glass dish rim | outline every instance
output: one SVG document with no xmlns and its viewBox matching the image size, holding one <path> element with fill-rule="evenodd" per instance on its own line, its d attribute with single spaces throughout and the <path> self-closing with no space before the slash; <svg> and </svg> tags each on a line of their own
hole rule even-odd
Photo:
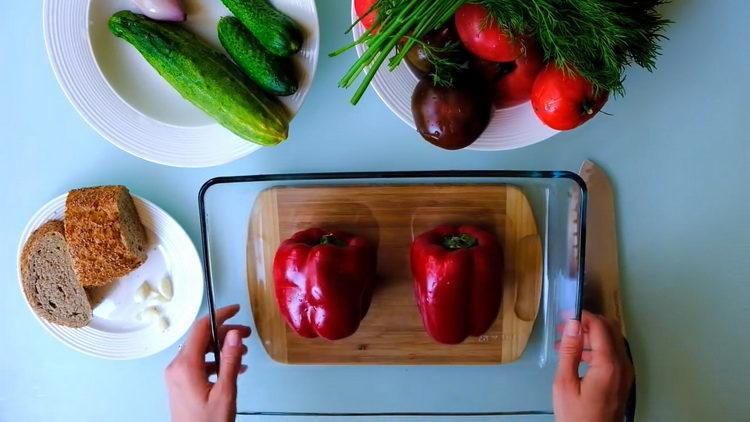
<svg viewBox="0 0 750 422">
<path fill-rule="evenodd" d="M 586 224 L 586 216 L 588 193 L 585 181 L 576 173 L 564 170 L 432 170 L 428 171 L 390 171 L 289 173 L 225 176 L 214 177 L 206 181 L 199 190 L 198 197 L 204 288 L 208 307 L 211 336 L 212 354 L 218 365 L 220 357 L 220 348 L 216 320 L 211 263 L 211 258 L 207 228 L 206 195 L 211 188 L 217 185 L 261 182 L 350 180 L 381 179 L 413 179 L 430 178 L 434 179 L 477 178 L 555 179 L 565 179 L 573 181 L 580 188 L 580 201 L 578 206 L 579 218 L 579 240 L 577 273 L 578 294 L 576 298 L 574 319 L 580 320 L 582 311 L 584 283 Z M 400 412 L 391 416 L 403 416 Z M 385 413 L 379 416 L 390 416 Z"/>
</svg>

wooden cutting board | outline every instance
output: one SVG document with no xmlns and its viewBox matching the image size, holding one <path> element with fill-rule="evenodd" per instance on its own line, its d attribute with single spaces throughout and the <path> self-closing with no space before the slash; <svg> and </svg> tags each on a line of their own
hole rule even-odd
<svg viewBox="0 0 750 422">
<path fill-rule="evenodd" d="M 542 279 L 542 261 L 541 244 L 532 210 L 526 197 L 518 188 L 504 185 L 410 185 L 402 186 L 275 187 L 260 193 L 253 208 L 249 228 L 247 256 L 248 287 L 256 329 L 268 354 L 278 362 L 296 364 L 491 364 L 512 362 L 520 357 L 526 346 L 538 311 Z M 338 341 L 303 338 L 287 327 L 277 307 L 272 277 L 272 260 L 280 242 L 298 231 L 312 227 L 335 228 L 365 236 L 378 244 L 378 283 L 369 312 L 354 335 Z M 441 345 L 425 334 L 415 302 L 409 260 L 410 243 L 415 236 L 438 225 L 470 223 L 495 232 L 503 245 L 505 268 L 502 306 L 497 320 L 486 334 L 480 337 L 471 337 L 460 345 Z"/>
</svg>

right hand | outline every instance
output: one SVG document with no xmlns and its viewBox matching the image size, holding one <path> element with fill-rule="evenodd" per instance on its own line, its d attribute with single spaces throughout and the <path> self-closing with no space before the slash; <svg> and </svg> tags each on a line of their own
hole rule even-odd
<svg viewBox="0 0 750 422">
<path fill-rule="evenodd" d="M 554 383 L 553 392 L 554 412 L 557 422 L 589 422 L 622 421 L 627 400 L 634 378 L 634 370 L 625 350 L 625 342 L 618 325 L 600 316 L 584 311 L 581 321 L 570 320 L 566 323 L 559 349 L 559 364 Z M 582 361 L 590 365 L 583 379 L 579 377 L 579 366 Z"/>
</svg>

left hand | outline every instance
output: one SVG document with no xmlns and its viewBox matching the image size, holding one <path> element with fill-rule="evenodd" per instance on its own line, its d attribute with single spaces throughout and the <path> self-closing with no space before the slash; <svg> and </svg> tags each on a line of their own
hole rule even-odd
<svg viewBox="0 0 750 422">
<path fill-rule="evenodd" d="M 221 350 L 221 360 L 216 384 L 209 382 L 207 377 L 217 373 L 217 365 L 213 362 L 205 362 L 205 356 L 210 350 L 210 323 L 207 317 L 203 317 L 195 323 L 188 341 L 166 369 L 165 375 L 169 396 L 171 417 L 173 422 L 199 422 L 234 421 L 236 416 L 237 376 L 246 369 L 241 363 L 242 356 L 248 351 L 241 340 L 250 336 L 251 328 L 241 325 L 224 325 L 225 321 L 237 314 L 240 308 L 238 304 L 218 309 L 216 314 Z"/>
</svg>

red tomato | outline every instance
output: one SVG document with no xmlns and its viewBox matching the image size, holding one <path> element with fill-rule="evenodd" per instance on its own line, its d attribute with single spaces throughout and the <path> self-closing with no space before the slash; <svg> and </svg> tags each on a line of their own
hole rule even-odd
<svg viewBox="0 0 750 422">
<path fill-rule="evenodd" d="M 354 4 L 356 13 L 358 17 L 362 18 L 361 21 L 365 28 L 367 29 L 371 28 L 377 18 L 377 13 L 373 11 L 365 16 L 365 15 L 372 7 L 378 0 L 355 0 Z"/>
<path fill-rule="evenodd" d="M 543 57 L 535 43 L 531 40 L 524 41 L 525 52 L 514 61 L 500 63 L 477 59 L 473 64 L 482 75 L 486 78 L 488 83 L 493 89 L 493 103 L 497 109 L 512 107 L 530 100 L 532 88 L 538 74 L 544 66 Z"/>
<path fill-rule="evenodd" d="M 499 78 L 494 85 L 494 103 L 497 108 L 506 108 L 518 105 L 524 103 L 530 99 L 533 86 L 537 76 L 544 66 L 543 57 L 539 50 L 533 42 L 528 42 L 525 46 L 525 53 L 515 60 L 515 67 L 508 73 Z"/>
<path fill-rule="evenodd" d="M 497 23 L 490 18 L 486 7 L 476 4 L 465 4 L 458 9 L 455 15 L 455 25 L 460 38 L 466 49 L 473 54 L 483 59 L 496 62 L 507 62 L 515 60 L 521 53 L 521 46 L 510 38 Z"/>
<path fill-rule="evenodd" d="M 596 92 L 592 84 L 579 74 L 569 74 L 551 64 L 540 72 L 533 86 L 531 98 L 532 105 L 538 117 L 548 126 L 557 130 L 569 130 L 577 127 L 589 120 L 599 112 L 608 99 L 608 92 Z"/>
</svg>

